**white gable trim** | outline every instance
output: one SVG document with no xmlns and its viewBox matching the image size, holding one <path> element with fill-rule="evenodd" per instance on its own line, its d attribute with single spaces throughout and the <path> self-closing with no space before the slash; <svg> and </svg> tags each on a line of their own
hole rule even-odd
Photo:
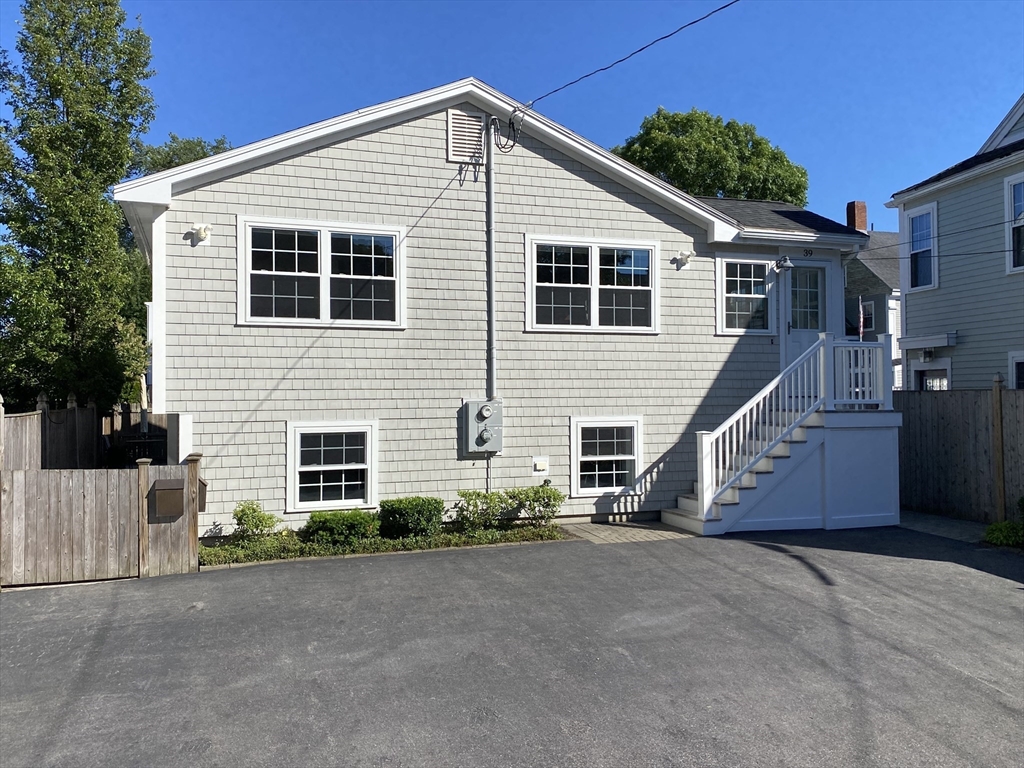
<svg viewBox="0 0 1024 768">
<path fill-rule="evenodd" d="M 1014 136 L 1010 136 L 1011 129 L 1024 115 L 1024 95 L 1021 96 L 976 154 L 980 154 L 997 148 L 1010 142 L 1024 138 L 1024 132 L 1017 131 Z"/>
<path fill-rule="evenodd" d="M 467 101 L 490 114 L 506 116 L 520 104 L 472 77 L 451 84 L 327 120 L 238 148 L 173 169 L 119 184 L 114 189 L 114 198 L 126 208 L 139 204 L 169 205 L 174 195 L 253 168 L 266 165 L 316 148 L 429 114 Z M 526 111 L 522 118 L 524 131 L 656 202 L 703 226 L 712 241 L 727 242 L 735 239 L 742 228 L 736 221 L 650 175 L 556 123 L 532 111 Z"/>
</svg>

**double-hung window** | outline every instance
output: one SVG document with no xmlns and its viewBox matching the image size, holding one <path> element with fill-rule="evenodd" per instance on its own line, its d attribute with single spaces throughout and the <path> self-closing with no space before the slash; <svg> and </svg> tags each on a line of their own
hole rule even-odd
<svg viewBox="0 0 1024 768">
<path fill-rule="evenodd" d="M 572 446 L 572 467 L 571 492 L 573 496 L 595 496 L 613 493 L 631 493 L 635 491 L 642 459 L 642 421 L 639 416 L 615 418 L 595 417 L 572 417 L 571 422 Z"/>
<path fill-rule="evenodd" d="M 906 217 L 908 235 L 909 285 L 910 290 L 938 287 L 936 235 L 936 206 L 931 204 L 925 207 L 908 211 Z"/>
<path fill-rule="evenodd" d="M 656 243 L 627 243 L 611 241 L 583 241 L 572 239 L 527 237 L 527 255 L 530 289 L 528 329 L 546 331 L 562 330 L 637 333 L 658 331 L 657 262 L 659 249 Z"/>
<path fill-rule="evenodd" d="M 361 327 L 400 327 L 404 320 L 404 293 L 402 264 L 403 232 L 400 228 L 356 226 L 315 222 L 293 222 L 239 218 L 239 323 Z"/>
<path fill-rule="evenodd" d="M 309 511 L 373 506 L 376 502 L 376 422 L 291 422 L 288 426 L 288 511 Z"/>
<path fill-rule="evenodd" d="M 774 318 L 770 302 L 772 295 L 771 287 L 772 275 L 770 262 L 751 259 L 735 259 L 721 257 L 716 260 L 718 333 L 727 334 L 768 334 L 774 332 Z"/>
<path fill-rule="evenodd" d="M 1006 179 L 1006 199 L 1005 212 L 1006 223 L 1007 272 L 1015 272 L 1024 270 L 1024 172 L 1010 177 Z"/>
</svg>

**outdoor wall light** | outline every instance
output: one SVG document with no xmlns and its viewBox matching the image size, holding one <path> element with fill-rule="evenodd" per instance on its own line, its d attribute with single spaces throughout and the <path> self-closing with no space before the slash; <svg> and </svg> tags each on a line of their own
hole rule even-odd
<svg viewBox="0 0 1024 768">
<path fill-rule="evenodd" d="M 212 226 L 208 224 L 197 224 L 199 223 L 193 225 L 192 229 L 190 231 L 196 243 L 206 241 L 209 237 L 212 231 Z"/>
<path fill-rule="evenodd" d="M 787 255 L 775 262 L 775 267 L 777 271 L 786 271 L 790 270 L 795 266 L 791 260 Z"/>
</svg>

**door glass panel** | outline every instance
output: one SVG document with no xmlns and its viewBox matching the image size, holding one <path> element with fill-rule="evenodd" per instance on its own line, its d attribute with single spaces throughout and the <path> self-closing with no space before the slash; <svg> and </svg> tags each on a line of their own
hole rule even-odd
<svg viewBox="0 0 1024 768">
<path fill-rule="evenodd" d="M 825 311 L 825 289 L 824 270 L 819 268 L 796 267 L 791 270 L 791 330 L 824 331 Z"/>
</svg>

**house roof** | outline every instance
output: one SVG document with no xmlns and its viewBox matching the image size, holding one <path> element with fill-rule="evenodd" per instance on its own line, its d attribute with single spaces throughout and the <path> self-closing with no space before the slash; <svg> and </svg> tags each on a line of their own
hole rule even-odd
<svg viewBox="0 0 1024 768">
<path fill-rule="evenodd" d="M 1007 139 L 1015 140 L 1021 131 L 1020 125 L 1024 115 L 1024 94 L 1022 94 L 1007 114 L 979 150 L 977 155 L 996 148 L 1002 144 L 1007 143 Z"/>
<path fill-rule="evenodd" d="M 991 150 L 977 154 L 930 177 L 918 183 L 894 193 L 893 198 L 899 197 L 958 175 L 974 168 L 1009 156 L 1024 149 L 1024 138 Z"/>
<path fill-rule="evenodd" d="M 159 213 L 167 208 L 176 194 L 319 148 L 467 102 L 492 115 L 510 115 L 515 109 L 522 118 L 522 130 L 526 133 L 660 205 L 702 226 L 707 231 L 709 242 L 770 241 L 826 242 L 833 247 L 850 247 L 861 244 L 864 237 L 852 230 L 815 227 L 814 222 L 798 228 L 744 227 L 719 205 L 690 196 L 538 113 L 472 77 L 443 86 L 332 118 L 166 171 L 128 181 L 113 187 L 114 198 L 121 204 L 134 231 L 141 233 L 140 242 L 149 251 L 144 231 Z M 802 210 L 803 222 L 828 221 Z M 794 213 L 774 220 L 781 224 L 802 218 Z"/>
<path fill-rule="evenodd" d="M 899 289 L 899 232 L 869 231 L 868 236 L 868 242 L 863 251 L 854 254 L 853 258 L 858 260 L 864 265 L 892 290 Z"/>
<path fill-rule="evenodd" d="M 859 236 L 864 235 L 857 230 L 792 204 L 784 202 L 712 197 L 698 197 L 698 199 L 733 219 L 746 229 L 774 230 L 791 232 Z"/>
</svg>

